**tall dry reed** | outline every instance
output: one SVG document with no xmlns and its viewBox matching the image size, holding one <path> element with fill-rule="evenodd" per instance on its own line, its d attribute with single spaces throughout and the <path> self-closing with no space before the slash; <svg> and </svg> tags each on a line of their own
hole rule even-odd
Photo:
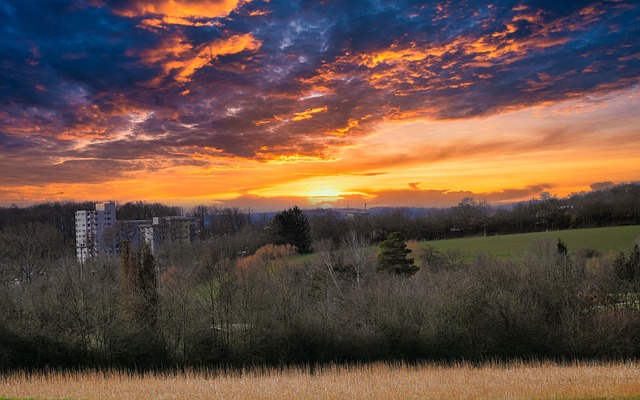
<svg viewBox="0 0 640 400">
<path fill-rule="evenodd" d="M 640 364 L 636 362 L 622 363 L 576 363 L 572 365 L 560 365 L 553 363 L 528 363 L 488 364 L 479 367 L 464 363 L 451 366 L 428 364 L 416 366 L 380 363 L 350 366 L 336 365 L 319 368 L 312 373 L 309 369 L 301 368 L 245 370 L 241 372 L 207 371 L 190 370 L 171 373 L 155 373 L 133 374 L 121 371 L 48 372 L 39 374 L 11 373 L 0 378 L 0 396 L 47 399 L 58 398 L 85 399 L 360 399 L 495 399 L 606 398 L 640 396 Z"/>
</svg>

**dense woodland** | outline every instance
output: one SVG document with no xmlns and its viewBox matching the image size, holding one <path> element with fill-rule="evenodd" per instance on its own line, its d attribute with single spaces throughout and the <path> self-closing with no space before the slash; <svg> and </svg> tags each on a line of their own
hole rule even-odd
<svg viewBox="0 0 640 400">
<path fill-rule="evenodd" d="M 640 250 L 637 246 L 622 254 L 600 254 L 589 249 L 569 249 L 561 242 L 537 242 L 522 257 L 496 260 L 480 254 L 473 260 L 414 246 L 413 263 L 392 261 L 396 254 L 405 259 L 404 239 L 428 239 L 640 223 L 640 184 L 623 184 L 604 190 L 578 194 L 562 200 L 546 194 L 537 199 L 507 207 L 494 207 L 465 198 L 457 207 L 416 212 L 400 209 L 349 219 L 332 210 L 302 211 L 294 207 L 270 217 L 241 210 L 199 207 L 189 212 L 200 218 L 200 239 L 194 243 L 168 243 L 153 257 L 146 247 L 123 242 L 121 255 L 77 263 L 73 251 L 73 214 L 77 209 L 92 209 L 91 203 L 46 204 L 25 208 L 0 208 L 0 368 L 87 367 L 163 368 L 190 365 L 240 365 L 362 361 L 382 359 L 481 359 L 506 357 L 595 358 L 640 357 Z M 157 204 L 128 203 L 118 208 L 118 218 L 138 219 L 177 214 L 182 210 Z M 298 257 L 298 250 L 315 252 L 313 257 Z M 379 256 L 370 245 L 382 242 Z"/>
</svg>

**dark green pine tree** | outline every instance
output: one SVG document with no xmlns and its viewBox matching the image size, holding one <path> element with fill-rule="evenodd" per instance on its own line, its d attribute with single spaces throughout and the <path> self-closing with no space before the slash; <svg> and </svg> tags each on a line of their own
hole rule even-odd
<svg viewBox="0 0 640 400">
<path fill-rule="evenodd" d="M 415 274 L 420 268 L 414 264 L 414 258 L 407 258 L 407 255 L 411 252 L 407 247 L 405 242 L 399 232 L 395 232 L 390 234 L 388 238 L 380 244 L 380 252 L 377 258 L 378 263 L 377 270 L 381 272 L 393 273 L 399 275 L 404 275 L 409 276 Z"/>
<path fill-rule="evenodd" d="M 271 239 L 274 244 L 290 244 L 295 246 L 299 253 L 309 253 L 311 246 L 311 238 L 309 222 L 303 212 L 296 206 L 275 214 L 271 223 L 270 230 Z"/>
</svg>

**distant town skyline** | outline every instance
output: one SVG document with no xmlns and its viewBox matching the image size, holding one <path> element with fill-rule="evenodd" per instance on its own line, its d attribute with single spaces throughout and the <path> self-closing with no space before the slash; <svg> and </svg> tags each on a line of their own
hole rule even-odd
<svg viewBox="0 0 640 400">
<path fill-rule="evenodd" d="M 48 201 L 147 201 L 190 207 L 200 204 L 274 212 L 298 204 L 301 208 L 384 206 L 447 207 L 468 196 L 498 204 L 530 199 L 545 191 L 562 196 L 640 179 L 640 4 L 634 1 L 405 1 L 95 0 L 63 0 L 55 2 L 0 0 L 0 172 L 0 206 L 25 205 Z"/>
</svg>

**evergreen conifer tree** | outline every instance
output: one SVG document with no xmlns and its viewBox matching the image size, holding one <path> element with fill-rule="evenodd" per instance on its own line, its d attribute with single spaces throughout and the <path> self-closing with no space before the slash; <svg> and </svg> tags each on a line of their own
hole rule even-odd
<svg viewBox="0 0 640 400">
<path fill-rule="evenodd" d="M 299 253 L 309 253 L 311 248 L 311 241 L 310 226 L 306 216 L 297 206 L 293 207 L 278 213 L 277 213 L 272 221 L 270 228 L 270 233 L 274 244 L 290 244 L 295 246 Z"/>
<path fill-rule="evenodd" d="M 407 258 L 407 255 L 411 252 L 407 247 L 405 242 L 399 232 L 394 232 L 384 241 L 380 245 L 380 252 L 378 255 L 378 261 L 377 270 L 380 272 L 384 272 L 393 273 L 399 275 L 414 275 L 420 268 L 414 264 L 414 258 Z"/>
</svg>

